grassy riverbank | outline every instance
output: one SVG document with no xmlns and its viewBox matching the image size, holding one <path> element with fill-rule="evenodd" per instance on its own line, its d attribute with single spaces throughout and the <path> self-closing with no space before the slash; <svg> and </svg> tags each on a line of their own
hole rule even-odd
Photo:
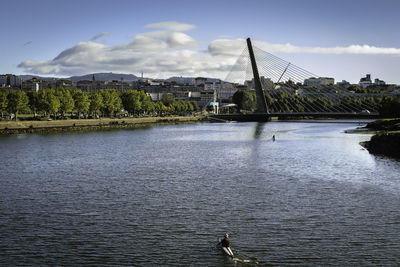
<svg viewBox="0 0 400 267">
<path fill-rule="evenodd" d="M 55 120 L 47 121 L 0 121 L 0 134 L 32 133 L 54 132 L 88 130 L 108 129 L 117 128 L 131 128 L 148 125 L 159 124 L 165 124 L 186 123 L 197 122 L 205 120 L 205 116 L 170 116 L 166 117 L 152 117 L 134 118 L 129 117 L 117 119 L 119 118 L 81 119 Z"/>
<path fill-rule="evenodd" d="M 369 142 L 363 142 L 362 145 L 367 148 L 370 153 L 380 155 L 388 156 L 396 158 L 400 158 L 400 119 L 383 119 L 368 123 L 366 128 L 377 133 L 373 136 Z"/>
<path fill-rule="evenodd" d="M 400 132 L 400 119 L 381 119 L 368 123 L 367 126 L 364 128 L 375 130 L 373 131 L 377 131 L 396 132 Z"/>
</svg>

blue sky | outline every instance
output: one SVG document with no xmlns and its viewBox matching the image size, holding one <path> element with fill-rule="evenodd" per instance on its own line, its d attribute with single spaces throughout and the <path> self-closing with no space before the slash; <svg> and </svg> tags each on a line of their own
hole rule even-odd
<svg viewBox="0 0 400 267">
<path fill-rule="evenodd" d="M 2 31 L 0 45 L 0 73 L 29 74 L 63 77 L 98 72 L 132 73 L 138 75 L 143 71 L 147 77 L 166 78 L 173 76 L 203 76 L 225 78 L 230 68 L 244 46 L 244 38 L 251 37 L 256 46 L 320 76 L 334 77 L 336 81 L 345 80 L 355 83 L 368 72 L 374 78 L 380 78 L 387 82 L 400 84 L 400 36 L 398 29 L 400 25 L 400 1 L 390 0 L 318 0 L 288 0 L 264 1 L 258 0 L 236 1 L 163 1 L 83 0 L 79 1 L 11 0 L 0 0 L 2 13 L 0 18 Z"/>
</svg>

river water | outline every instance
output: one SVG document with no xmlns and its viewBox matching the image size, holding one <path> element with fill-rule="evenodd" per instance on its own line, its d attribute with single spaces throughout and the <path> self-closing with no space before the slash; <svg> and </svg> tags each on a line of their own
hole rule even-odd
<svg viewBox="0 0 400 267">
<path fill-rule="evenodd" d="M 53 266 L 260 266 L 362 266 L 375 265 L 395 266 L 400 264 L 400 161 L 371 155 L 358 144 L 370 138 L 369 134 L 345 134 L 343 130 L 356 128 L 359 124 L 346 122 L 270 122 L 265 124 L 249 123 L 211 123 L 157 126 L 142 129 L 41 135 L 34 134 L 0 137 L 0 266 L 28 265 Z M 235 259 L 226 258 L 216 247 L 217 238 L 229 232 Z"/>
</svg>

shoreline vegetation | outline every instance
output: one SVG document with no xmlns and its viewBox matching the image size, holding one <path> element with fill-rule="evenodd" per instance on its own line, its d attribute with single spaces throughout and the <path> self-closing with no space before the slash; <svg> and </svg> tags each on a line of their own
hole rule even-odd
<svg viewBox="0 0 400 267">
<path fill-rule="evenodd" d="M 372 136 L 370 141 L 362 142 L 361 145 L 367 149 L 371 154 L 387 156 L 395 158 L 400 159 L 400 119 L 398 118 L 396 119 L 382 119 L 368 123 L 365 127 L 365 131 L 372 131 L 376 134 Z"/>
<path fill-rule="evenodd" d="M 205 116 L 199 115 L 197 116 L 176 116 L 154 117 L 148 117 L 136 118 L 132 117 L 118 118 L 81 119 L 56 120 L 46 121 L 0 121 L 0 135 L 6 135 L 30 133 L 54 133 L 61 132 L 103 130 L 123 128 L 135 128 L 149 126 L 153 125 L 168 124 L 194 123 L 207 120 Z"/>
</svg>

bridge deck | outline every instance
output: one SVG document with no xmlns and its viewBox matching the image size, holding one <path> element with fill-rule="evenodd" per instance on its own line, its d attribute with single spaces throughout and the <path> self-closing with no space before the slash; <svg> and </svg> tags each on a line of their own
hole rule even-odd
<svg viewBox="0 0 400 267">
<path fill-rule="evenodd" d="M 276 117 L 279 119 L 299 119 L 303 118 L 326 119 L 375 119 L 379 117 L 379 113 L 372 113 L 368 114 L 360 113 L 271 113 L 267 114 L 223 114 L 211 115 L 209 118 L 222 121 L 228 121 L 251 122 L 263 122 L 270 121 L 272 117 Z"/>
</svg>

